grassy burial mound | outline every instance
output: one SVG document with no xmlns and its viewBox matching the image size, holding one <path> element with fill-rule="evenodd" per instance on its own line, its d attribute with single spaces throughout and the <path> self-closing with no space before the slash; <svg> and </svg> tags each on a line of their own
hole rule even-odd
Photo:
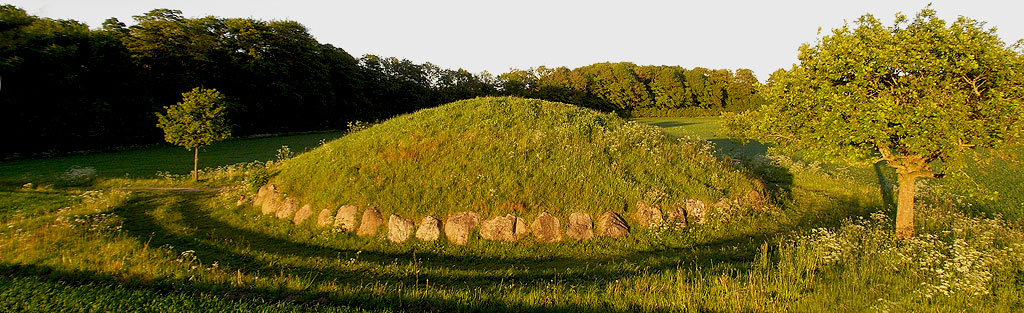
<svg viewBox="0 0 1024 313">
<path fill-rule="evenodd" d="M 396 117 L 369 128 L 342 137 L 284 163 L 271 182 L 282 193 L 295 200 L 294 211 L 309 203 L 314 213 L 347 205 L 378 208 L 385 219 L 393 213 L 416 220 L 426 216 L 445 217 L 466 211 L 477 212 L 482 219 L 511 214 L 531 219 L 546 211 L 564 221 L 574 212 L 585 212 L 596 217 L 609 210 L 630 217 L 638 207 L 679 205 L 696 200 L 709 204 L 721 201 L 747 198 L 759 191 L 759 185 L 725 161 L 712 156 L 704 141 L 673 139 L 654 127 L 622 119 L 616 116 L 561 103 L 509 97 L 489 97 L 457 102 Z"/>
</svg>

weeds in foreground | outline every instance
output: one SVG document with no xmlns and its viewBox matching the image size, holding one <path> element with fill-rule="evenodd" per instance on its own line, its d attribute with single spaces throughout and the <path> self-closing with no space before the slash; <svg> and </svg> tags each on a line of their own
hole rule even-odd
<svg viewBox="0 0 1024 313">
<path fill-rule="evenodd" d="M 209 311 L 363 312 L 416 311 L 694 312 L 855 311 L 901 312 L 958 311 L 1012 312 L 1024 309 L 1024 266 L 1022 225 L 997 216 L 977 216 L 957 198 L 923 184 L 917 237 L 910 241 L 895 241 L 888 212 L 876 185 L 864 183 L 855 174 L 785 157 L 769 157 L 746 163 L 771 189 L 779 208 L 762 209 L 734 206 L 709 214 L 706 225 L 637 231 L 625 239 L 539 245 L 531 242 L 495 243 L 473 238 L 467 247 L 415 242 L 397 245 L 306 225 L 298 227 L 261 213 L 255 207 L 235 204 L 261 176 L 276 170 L 273 164 L 242 165 L 210 171 L 213 178 L 199 186 L 172 178 L 139 180 L 99 178 L 87 186 L 36 185 L 7 187 L 0 194 L 0 307 L 14 311 L 96 310 Z M 192 193 L 124 190 L 110 187 L 150 185 L 183 187 L 202 186 L 218 188 L 218 192 Z"/>
</svg>

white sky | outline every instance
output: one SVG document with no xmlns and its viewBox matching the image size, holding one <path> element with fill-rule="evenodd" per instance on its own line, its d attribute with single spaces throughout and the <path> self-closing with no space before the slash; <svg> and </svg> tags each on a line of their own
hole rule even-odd
<svg viewBox="0 0 1024 313">
<path fill-rule="evenodd" d="M 185 16 L 250 17 L 263 20 L 286 19 L 301 22 L 319 41 L 340 47 L 357 57 L 367 53 L 409 59 L 416 63 L 431 62 L 445 68 L 463 68 L 472 72 L 488 71 L 496 75 L 514 68 L 527 68 L 541 65 L 577 67 L 593 63 L 627 61 L 642 65 L 679 65 L 684 67 L 751 68 L 762 82 L 774 70 L 795 63 L 798 45 L 816 40 L 819 26 L 826 32 L 869 12 L 890 24 L 896 11 L 912 16 L 931 2 L 941 17 L 950 22 L 960 15 L 988 22 L 1005 42 L 1012 43 L 1024 37 L 1024 0 L 983 0 L 961 1 L 934 0 L 756 1 L 582 1 L 532 0 L 404 1 L 212 0 L 6 0 L 34 15 L 82 21 L 95 28 L 110 16 L 130 25 L 134 23 L 131 17 L 156 8 L 180 9 Z"/>
</svg>

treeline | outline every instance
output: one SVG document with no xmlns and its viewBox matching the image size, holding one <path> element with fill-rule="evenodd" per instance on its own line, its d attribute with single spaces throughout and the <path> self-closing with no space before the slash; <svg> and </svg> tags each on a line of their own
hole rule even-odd
<svg viewBox="0 0 1024 313">
<path fill-rule="evenodd" d="M 77 21 L 35 17 L 12 5 L 1 5 L 0 14 L 0 128 L 9 138 L 0 148 L 0 157 L 155 143 L 163 141 L 154 113 L 180 100 L 181 93 L 196 87 L 215 88 L 227 96 L 235 135 L 335 129 L 342 129 L 351 121 L 371 121 L 461 99 L 490 95 L 514 95 L 560 101 L 630 115 L 712 114 L 724 110 L 740 110 L 757 105 L 760 101 L 753 88 L 757 81 L 749 70 L 713 70 L 658 66 L 637 66 L 630 63 L 602 63 L 571 70 L 567 68 L 515 70 L 496 77 L 488 73 L 473 74 L 464 70 L 443 69 L 430 63 L 416 64 L 407 60 L 367 55 L 357 59 L 340 48 L 317 42 L 303 25 L 293 21 L 264 21 L 245 18 L 185 18 L 179 10 L 158 9 L 136 17 L 131 27 L 112 17 L 95 30 Z"/>
<path fill-rule="evenodd" d="M 220 90 L 232 104 L 229 114 L 235 133 L 240 135 L 344 128 L 348 121 L 379 119 L 456 99 L 495 94 L 495 82 L 482 83 L 481 76 L 445 69 L 429 64 L 417 65 L 405 60 L 368 56 L 357 60 L 342 49 L 316 41 L 302 24 L 291 21 L 266 21 L 238 18 L 184 18 L 179 10 L 158 9 L 134 18 L 136 23 L 129 27 L 115 19 L 108 19 L 98 30 L 73 20 L 55 20 L 28 15 L 24 10 L 5 4 L 0 9 L 0 104 L 3 108 L 0 129 L 10 137 L 0 151 L 2 157 L 52 151 L 67 151 L 162 142 L 154 113 L 180 100 L 181 93 L 198 86 Z"/>
<path fill-rule="evenodd" d="M 750 69 L 740 69 L 735 72 L 723 69 L 715 70 L 696 68 L 689 70 L 676 66 L 640 66 L 630 63 L 598 63 L 571 70 L 563 67 L 553 69 L 542 67 L 526 70 L 513 70 L 500 76 L 504 91 L 509 94 L 569 103 L 615 112 L 628 116 L 666 116 L 711 115 L 726 111 L 741 111 L 759 106 L 764 100 L 755 93 L 758 81 Z"/>
</svg>

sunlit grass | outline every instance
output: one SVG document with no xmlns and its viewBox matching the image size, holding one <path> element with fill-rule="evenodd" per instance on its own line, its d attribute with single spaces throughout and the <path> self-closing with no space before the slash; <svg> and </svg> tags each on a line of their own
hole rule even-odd
<svg viewBox="0 0 1024 313">
<path fill-rule="evenodd" d="M 461 211 L 475 211 L 487 217 L 512 213 L 531 218 L 544 210 L 565 218 L 571 212 L 582 211 L 597 215 L 607 211 L 623 213 L 640 201 L 658 205 L 682 204 L 689 199 L 699 199 L 710 205 L 722 200 L 738 199 L 757 189 L 751 178 L 733 164 L 715 157 L 702 140 L 668 137 L 657 128 L 595 111 L 566 104 L 529 99 L 492 97 L 461 101 L 396 117 L 364 130 L 347 135 L 284 163 L 278 175 L 270 180 L 284 192 L 315 209 L 335 209 L 343 205 L 375 206 L 385 214 L 394 213 L 416 219 L 427 215 L 442 216 Z"/>
<path fill-rule="evenodd" d="M 378 238 L 362 238 L 308 224 L 299 227 L 263 214 L 250 204 L 236 205 L 237 196 L 252 192 L 247 180 L 266 169 L 267 163 L 237 165 L 208 170 L 210 180 L 198 185 L 177 178 L 102 178 L 75 185 L 7 186 L 0 193 L 0 308 L 10 311 L 136 311 L 191 312 L 234 311 L 294 312 L 503 311 L 607 312 L 670 311 L 714 312 L 841 311 L 943 312 L 954 311 L 1015 312 L 1024 307 L 1024 254 L 1022 226 L 1018 221 L 982 216 L 942 189 L 922 184 L 917 238 L 909 242 L 894 240 L 891 219 L 894 211 L 885 201 L 883 185 L 872 169 L 845 168 L 803 161 L 792 156 L 732 155 L 764 182 L 777 208 L 714 211 L 707 224 L 690 228 L 637 230 L 625 238 L 549 244 L 488 242 L 474 236 L 466 246 L 411 241 L 397 246 Z M 203 187 L 202 192 L 183 192 L 117 189 L 130 186 Z M 696 119 L 695 127 L 715 120 Z M 670 130 L 685 135 L 685 126 Z"/>
</svg>

